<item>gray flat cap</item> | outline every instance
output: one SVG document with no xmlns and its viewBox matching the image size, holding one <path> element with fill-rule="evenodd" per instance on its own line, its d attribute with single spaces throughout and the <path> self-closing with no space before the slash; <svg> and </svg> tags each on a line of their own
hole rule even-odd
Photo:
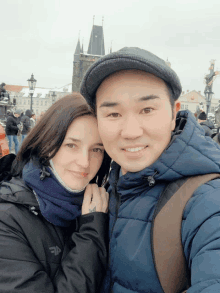
<svg viewBox="0 0 220 293">
<path fill-rule="evenodd" d="M 142 70 L 146 72 L 151 73 L 160 78 L 169 84 L 174 94 L 175 101 L 178 99 L 182 91 L 182 87 L 179 78 L 175 72 L 167 65 L 165 61 L 148 51 L 139 48 L 133 47 L 125 47 L 117 51 L 112 53 L 104 56 L 96 61 L 87 71 L 82 81 L 80 88 L 80 92 L 84 97 L 93 109 L 95 108 L 95 95 L 98 88 L 104 79 L 110 75 L 118 71 L 123 70 L 135 69 Z"/>
</svg>

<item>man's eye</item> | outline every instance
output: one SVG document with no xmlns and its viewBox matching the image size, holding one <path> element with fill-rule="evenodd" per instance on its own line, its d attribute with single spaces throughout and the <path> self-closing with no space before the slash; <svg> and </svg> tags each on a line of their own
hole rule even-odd
<svg viewBox="0 0 220 293">
<path fill-rule="evenodd" d="M 152 112 L 153 108 L 146 108 L 142 110 L 143 113 L 147 113 Z"/>
<path fill-rule="evenodd" d="M 98 152 L 103 153 L 105 151 L 102 149 L 98 148 L 94 148 L 93 150 L 94 152 Z"/>
<path fill-rule="evenodd" d="M 108 117 L 112 117 L 116 118 L 120 115 L 117 113 L 112 113 L 107 116 Z"/>
</svg>

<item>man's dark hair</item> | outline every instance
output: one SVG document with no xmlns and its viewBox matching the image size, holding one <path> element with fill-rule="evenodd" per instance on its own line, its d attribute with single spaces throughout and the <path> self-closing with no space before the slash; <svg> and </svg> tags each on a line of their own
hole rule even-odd
<svg viewBox="0 0 220 293">
<path fill-rule="evenodd" d="M 82 116 L 91 116 L 95 117 L 95 114 L 86 101 L 79 93 L 73 93 L 57 101 L 49 108 L 36 125 L 30 132 L 23 142 L 14 162 L 13 161 L 12 176 L 22 176 L 22 172 L 23 168 L 32 158 L 37 157 L 41 165 L 49 166 L 49 160 L 53 158 L 61 147 L 69 127 L 74 120 Z M 101 166 L 97 174 L 89 183 L 96 183 L 101 187 L 106 182 L 109 172 L 111 159 L 104 151 L 104 158 Z"/>
<path fill-rule="evenodd" d="M 165 82 L 167 87 L 167 93 L 169 97 L 170 105 L 171 103 L 172 115 L 172 120 L 174 116 L 174 109 L 175 101 L 174 94 L 170 85 L 168 84 L 170 83 Z"/>
</svg>

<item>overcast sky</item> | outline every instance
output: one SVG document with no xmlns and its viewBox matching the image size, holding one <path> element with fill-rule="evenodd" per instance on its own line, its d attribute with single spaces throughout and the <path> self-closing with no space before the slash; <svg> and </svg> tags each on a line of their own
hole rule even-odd
<svg viewBox="0 0 220 293">
<path fill-rule="evenodd" d="M 0 0 L 1 13 L 0 20 L 0 83 L 16 85 L 27 85 L 27 80 L 33 73 L 39 87 L 59 87 L 72 82 L 73 65 L 73 57 L 80 30 L 80 40 L 84 39 L 84 50 L 87 51 L 93 22 L 93 15 L 95 15 L 95 25 L 102 25 L 102 17 L 104 16 L 104 28 L 105 50 L 107 55 L 112 42 L 114 52 L 126 46 L 138 47 L 148 50 L 162 58 L 171 62 L 171 66 L 179 75 L 184 91 L 193 89 L 204 92 L 204 76 L 209 73 L 210 59 L 216 59 L 215 70 L 220 70 L 220 0 L 166 0 L 153 1 L 141 0 L 92 0 L 39 0 L 35 1 L 27 0 Z M 214 81 L 213 90 L 216 98 L 220 99 L 220 76 Z"/>
</svg>

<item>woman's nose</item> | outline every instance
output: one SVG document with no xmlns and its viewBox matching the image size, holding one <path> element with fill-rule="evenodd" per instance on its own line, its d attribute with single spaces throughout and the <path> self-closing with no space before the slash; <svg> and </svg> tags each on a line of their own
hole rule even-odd
<svg viewBox="0 0 220 293">
<path fill-rule="evenodd" d="M 89 152 L 87 151 L 83 151 L 78 154 L 78 159 L 77 161 L 78 165 L 79 165 L 85 169 L 89 167 Z"/>
</svg>

